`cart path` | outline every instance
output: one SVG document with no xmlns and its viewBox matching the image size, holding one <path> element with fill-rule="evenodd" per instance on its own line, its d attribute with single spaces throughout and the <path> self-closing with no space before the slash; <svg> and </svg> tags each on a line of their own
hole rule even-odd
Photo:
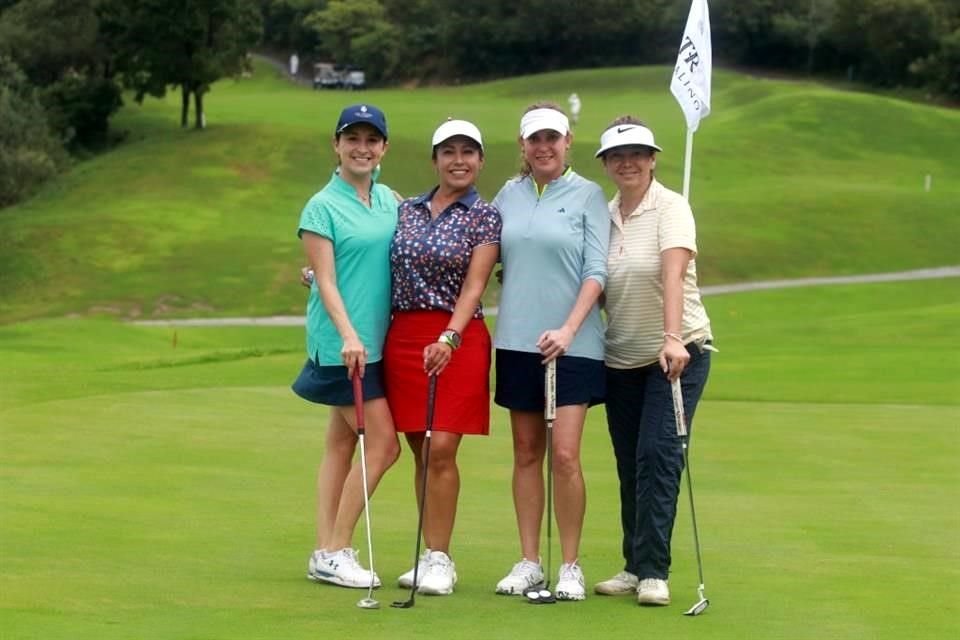
<svg viewBox="0 0 960 640">
<path fill-rule="evenodd" d="M 705 297 L 731 293 L 803 287 L 921 280 L 960 277 L 960 265 L 907 271 L 886 273 L 828 277 L 818 277 L 749 282 L 701 287 L 701 292 Z M 134 324 L 144 326 L 190 326 L 195 327 L 220 326 L 302 326 L 304 322 L 304 315 L 291 316 L 246 317 L 224 318 L 203 318 L 130 321 Z M 486 315 L 495 316 L 498 311 L 498 307 L 490 307 L 485 310 Z"/>
</svg>

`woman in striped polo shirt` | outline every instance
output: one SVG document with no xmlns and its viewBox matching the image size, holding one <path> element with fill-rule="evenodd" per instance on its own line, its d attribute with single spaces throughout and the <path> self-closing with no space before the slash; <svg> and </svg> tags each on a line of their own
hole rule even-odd
<svg viewBox="0 0 960 640">
<path fill-rule="evenodd" d="M 710 323 L 699 294 L 695 263 L 697 250 L 694 217 L 686 199 L 660 184 L 653 175 L 659 148 L 650 129 L 634 117 L 624 116 L 611 123 L 601 136 L 601 145 L 596 155 L 619 190 L 609 204 L 611 223 L 605 308 L 608 321 L 605 352 L 607 420 L 617 462 L 620 485 L 624 570 L 594 587 L 597 593 L 608 595 L 636 594 L 639 605 L 667 605 L 671 601 L 667 581 L 670 564 L 670 545 L 683 462 L 682 450 L 675 429 L 671 389 L 672 380 L 681 379 L 686 415 L 691 422 L 708 377 L 712 337 Z"/>
</svg>

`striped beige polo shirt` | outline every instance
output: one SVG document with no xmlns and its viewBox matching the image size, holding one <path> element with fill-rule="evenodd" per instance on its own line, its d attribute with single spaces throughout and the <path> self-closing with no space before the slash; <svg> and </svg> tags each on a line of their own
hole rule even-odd
<svg viewBox="0 0 960 640">
<path fill-rule="evenodd" d="M 684 280 L 682 331 L 685 343 L 712 339 L 709 319 L 701 300 L 697 282 L 695 258 L 697 252 L 695 222 L 688 202 L 679 194 L 666 188 L 654 179 L 639 206 L 623 219 L 620 214 L 620 192 L 608 203 L 612 222 L 608 259 L 608 276 L 605 290 L 607 323 L 605 361 L 608 366 L 620 369 L 642 367 L 656 362 L 663 340 L 663 290 L 661 276 L 661 252 L 671 248 L 686 248 L 692 252 Z"/>
</svg>

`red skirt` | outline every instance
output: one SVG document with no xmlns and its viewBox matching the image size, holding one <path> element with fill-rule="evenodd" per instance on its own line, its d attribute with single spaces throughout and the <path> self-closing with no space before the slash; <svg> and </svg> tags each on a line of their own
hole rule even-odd
<svg viewBox="0 0 960 640">
<path fill-rule="evenodd" d="M 423 351 L 426 346 L 436 341 L 449 322 L 451 314 L 444 311 L 411 311 L 394 313 L 386 339 L 384 350 L 384 379 L 388 403 L 398 432 L 425 432 L 428 377 L 424 371 Z M 433 429 L 453 433 L 483 435 L 489 434 L 490 412 L 489 374 L 491 363 L 491 338 L 483 320 L 472 319 L 462 334 L 462 346 L 454 352 L 450 361 L 437 380 Z"/>
</svg>

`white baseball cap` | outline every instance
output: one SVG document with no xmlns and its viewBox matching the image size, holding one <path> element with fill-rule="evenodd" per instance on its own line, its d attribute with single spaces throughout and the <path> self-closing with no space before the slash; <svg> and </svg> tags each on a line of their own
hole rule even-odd
<svg viewBox="0 0 960 640">
<path fill-rule="evenodd" d="M 538 108 L 525 113 L 522 117 L 520 127 L 520 134 L 523 139 L 527 139 L 538 131 L 545 130 L 551 130 L 556 131 L 562 135 L 566 135 L 569 131 L 569 121 L 566 115 L 561 112 L 551 108 Z"/>
<path fill-rule="evenodd" d="M 663 151 L 655 142 L 653 132 L 648 128 L 642 125 L 632 124 L 623 124 L 610 127 L 601 136 L 600 147 L 594 157 L 599 157 L 612 148 L 627 146 L 645 146 L 659 151 Z"/>
<path fill-rule="evenodd" d="M 458 120 L 450 119 L 440 125 L 435 131 L 432 138 L 432 146 L 435 147 L 445 141 L 455 136 L 464 136 L 474 141 L 483 149 L 482 137 L 479 129 L 473 123 L 463 120 Z"/>
</svg>

